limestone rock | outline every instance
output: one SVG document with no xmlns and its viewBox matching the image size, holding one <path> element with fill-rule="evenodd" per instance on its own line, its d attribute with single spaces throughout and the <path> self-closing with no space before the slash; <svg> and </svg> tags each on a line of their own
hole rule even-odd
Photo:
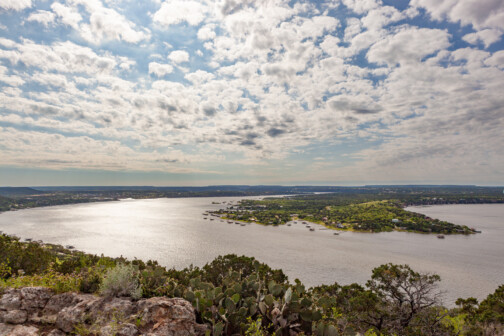
<svg viewBox="0 0 504 336">
<path fill-rule="evenodd" d="M 166 336 L 205 335 L 206 326 L 197 324 L 193 306 L 187 301 L 180 298 L 174 298 L 158 297 L 134 301 L 130 298 L 103 298 L 89 294 L 71 293 L 55 294 L 49 289 L 38 287 L 28 287 L 20 289 L 9 289 L 0 298 L 0 336 L 30 336 L 34 335 L 51 336 L 64 336 L 74 332 L 76 327 L 80 325 L 98 335 L 135 336 L 141 335 L 158 336 Z M 39 333 L 39 326 L 43 331 Z"/>
<path fill-rule="evenodd" d="M 21 294 L 19 290 L 11 289 L 10 288 L 0 299 L 0 310 L 5 310 L 20 309 L 21 307 Z"/>
<path fill-rule="evenodd" d="M 11 332 L 5 335 L 8 336 L 38 336 L 39 332 L 38 328 L 31 326 L 16 325 Z"/>
<path fill-rule="evenodd" d="M 80 323 L 84 322 L 85 316 L 89 311 L 92 304 L 101 299 L 90 294 L 79 294 L 74 298 L 79 302 L 75 305 L 66 307 L 59 312 L 56 319 L 56 326 L 60 329 L 66 332 L 70 332 Z"/>
<path fill-rule="evenodd" d="M 0 311 L 0 322 L 6 323 L 17 324 L 21 324 L 26 322 L 28 313 L 24 310 L 20 310 L 16 309 L 14 310 Z"/>
<path fill-rule="evenodd" d="M 15 327 L 16 326 L 8 324 L 2 323 L 0 323 L 0 336 L 7 336 Z"/>
<path fill-rule="evenodd" d="M 31 310 L 40 309 L 45 307 L 49 299 L 53 296 L 53 292 L 50 289 L 42 287 L 25 287 L 20 290 L 21 298 L 21 308 L 25 310 Z"/>
<path fill-rule="evenodd" d="M 67 334 L 58 329 L 54 329 L 52 330 L 44 336 L 66 336 Z"/>
<path fill-rule="evenodd" d="M 114 326 L 108 325 L 102 328 L 101 328 L 100 332 L 102 336 L 135 336 L 139 335 L 139 333 L 138 328 L 134 325 L 130 323 L 125 323 L 118 326 Z"/>
</svg>

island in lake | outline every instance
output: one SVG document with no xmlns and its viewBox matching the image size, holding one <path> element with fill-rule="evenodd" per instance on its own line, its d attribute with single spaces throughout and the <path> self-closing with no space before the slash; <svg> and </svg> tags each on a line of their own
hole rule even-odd
<svg viewBox="0 0 504 336">
<path fill-rule="evenodd" d="M 343 193 L 330 193 L 294 196 L 278 198 L 269 198 L 262 200 L 242 200 L 237 204 L 211 212 L 225 219 L 256 223 L 266 225 L 280 225 L 299 220 L 323 225 L 329 228 L 339 230 L 367 232 L 403 231 L 440 234 L 440 238 L 445 234 L 471 234 L 480 232 L 475 228 L 451 223 L 406 210 L 403 208 L 412 205 L 454 204 L 503 203 L 504 197 L 493 188 L 474 190 L 469 190 L 446 187 L 394 188 L 377 187 L 372 189 L 351 189 Z"/>
</svg>

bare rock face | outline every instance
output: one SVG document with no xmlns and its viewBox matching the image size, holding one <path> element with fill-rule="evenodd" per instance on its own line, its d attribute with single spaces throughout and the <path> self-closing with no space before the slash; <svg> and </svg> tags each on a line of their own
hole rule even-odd
<svg viewBox="0 0 504 336">
<path fill-rule="evenodd" d="M 197 325 L 195 319 L 194 310 L 191 304 L 186 300 L 177 298 L 171 299 L 160 297 L 157 297 L 139 301 L 138 305 L 142 318 L 142 322 L 148 325 L 152 325 L 151 332 L 146 334 L 150 336 L 172 335 L 180 336 L 204 334 L 204 329 Z"/>
<path fill-rule="evenodd" d="M 36 335 L 53 336 L 70 335 L 76 333 L 76 328 L 84 330 L 94 335 L 137 336 L 141 335 L 156 336 L 166 336 L 205 335 L 206 326 L 197 324 L 193 307 L 188 301 L 178 298 L 171 299 L 163 297 L 158 297 L 134 301 L 130 298 L 104 298 L 89 294 L 72 293 L 54 294 L 51 290 L 40 287 L 27 287 L 20 289 L 10 289 L 0 297 L 0 336 Z M 41 327 L 44 331 L 40 332 Z"/>
<path fill-rule="evenodd" d="M 0 324 L 0 336 L 38 336 L 39 334 L 39 329 L 35 327 L 31 326 L 15 325 L 10 325 Z"/>
</svg>

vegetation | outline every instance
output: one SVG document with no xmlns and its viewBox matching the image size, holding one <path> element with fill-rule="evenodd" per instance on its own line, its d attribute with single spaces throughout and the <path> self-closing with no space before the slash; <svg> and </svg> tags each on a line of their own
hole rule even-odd
<svg viewBox="0 0 504 336">
<path fill-rule="evenodd" d="M 391 200 L 366 202 L 343 205 L 336 205 L 329 199 L 322 201 L 318 198 L 317 201 L 292 199 L 281 200 L 276 198 L 262 201 L 243 200 L 238 207 L 220 210 L 215 213 L 230 219 L 240 220 L 249 222 L 254 221 L 268 225 L 275 225 L 284 224 L 294 219 L 305 220 L 321 224 L 333 228 L 360 231 L 380 232 L 384 231 L 401 230 L 426 233 L 459 233 L 466 234 L 475 233 L 474 229 L 431 218 L 424 215 L 404 210 L 400 202 Z"/>
<path fill-rule="evenodd" d="M 115 267 L 107 270 L 100 285 L 99 290 L 100 295 L 108 297 L 120 297 L 125 296 L 137 299 L 142 296 L 142 289 L 139 285 L 138 272 L 134 266 L 130 264 L 117 264 Z"/>
<path fill-rule="evenodd" d="M 480 203 L 504 203 L 502 188 L 494 187 L 462 186 L 409 186 L 374 186 L 352 187 L 317 186 L 219 186 L 197 187 L 54 187 L 25 188 L 0 187 L 0 212 L 34 207 L 117 200 L 127 198 L 143 199 L 150 198 L 211 197 L 238 196 L 244 197 L 259 195 L 302 195 L 298 200 L 310 201 L 311 205 L 315 205 L 316 201 L 325 202 L 329 198 L 332 205 L 346 205 L 381 200 L 399 200 L 403 205 L 422 204 Z M 314 195 L 317 192 L 332 193 Z M 305 205 L 296 204 L 298 208 Z"/>
<path fill-rule="evenodd" d="M 207 324 L 213 335 L 309 335 L 405 335 L 502 335 L 504 320 L 504 286 L 500 287 L 479 304 L 475 298 L 459 299 L 457 308 L 448 309 L 440 305 L 437 285 L 441 279 L 437 275 L 416 273 L 409 266 L 388 264 L 375 268 L 370 279 L 365 286 L 353 284 L 343 286 L 336 283 L 308 289 L 297 279 L 291 284 L 281 270 L 274 270 L 252 258 L 233 255 L 221 256 L 203 267 L 190 267 L 182 270 L 166 269 L 154 261 L 127 260 L 120 258 L 101 257 L 64 249 L 59 246 L 34 243 L 22 243 L 11 237 L 0 235 L 0 254 L 2 258 L 0 265 L 0 288 L 34 285 L 50 287 L 59 292 L 79 290 L 104 295 L 128 295 L 136 298 L 157 296 L 182 297 L 191 302 L 195 309 L 198 322 Z M 78 327 L 87 330 L 90 326 L 82 325 Z"/>
</svg>

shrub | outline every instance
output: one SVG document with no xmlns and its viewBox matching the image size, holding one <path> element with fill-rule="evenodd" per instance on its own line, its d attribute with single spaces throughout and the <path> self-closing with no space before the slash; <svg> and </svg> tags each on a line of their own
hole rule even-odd
<svg viewBox="0 0 504 336">
<path fill-rule="evenodd" d="M 80 286 L 81 279 L 77 276 L 68 274 L 63 274 L 56 272 L 51 268 L 43 274 L 29 275 L 16 276 L 5 279 L 0 279 L 0 288 L 16 288 L 40 286 L 49 288 L 53 290 L 57 293 L 60 293 L 74 291 L 78 291 Z"/>
<path fill-rule="evenodd" d="M 91 267 L 84 269 L 79 273 L 82 280 L 80 284 L 80 291 L 84 293 L 96 293 L 100 289 L 100 285 L 102 281 L 103 274 L 103 270 L 96 267 Z"/>
<path fill-rule="evenodd" d="M 105 275 L 100 286 L 100 294 L 104 296 L 113 297 L 129 296 L 135 299 L 142 297 L 142 290 L 140 286 L 139 287 L 138 273 L 134 266 L 129 264 L 117 264 L 116 267 L 108 270 Z"/>
</svg>

